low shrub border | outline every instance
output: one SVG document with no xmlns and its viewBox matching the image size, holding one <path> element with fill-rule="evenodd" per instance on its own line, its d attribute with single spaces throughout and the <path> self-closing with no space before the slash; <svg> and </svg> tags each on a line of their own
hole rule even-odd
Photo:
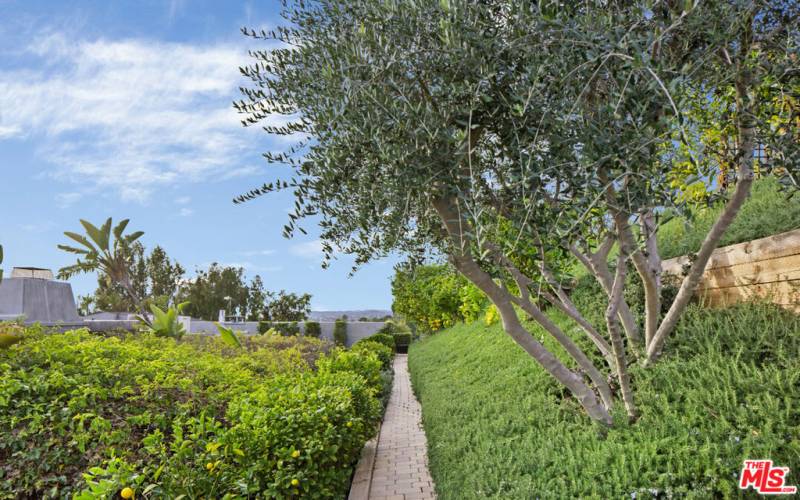
<svg viewBox="0 0 800 500">
<path fill-rule="evenodd" d="M 351 351 L 336 349 L 325 355 L 322 342 L 313 339 L 278 337 L 248 339 L 243 349 L 234 349 L 212 338 L 178 341 L 146 335 L 101 337 L 82 330 L 50 335 L 29 328 L 22 342 L 0 351 L 0 498 L 33 497 L 118 498 L 122 489 L 131 487 L 137 498 L 221 497 L 341 497 L 347 493 L 351 471 L 365 442 L 373 435 L 381 413 L 379 398 L 386 388 L 377 351 L 385 355 L 386 347 L 370 345 Z M 319 349 L 310 365 L 308 350 L 316 345 Z M 284 347 L 292 342 L 304 347 Z"/>
</svg>

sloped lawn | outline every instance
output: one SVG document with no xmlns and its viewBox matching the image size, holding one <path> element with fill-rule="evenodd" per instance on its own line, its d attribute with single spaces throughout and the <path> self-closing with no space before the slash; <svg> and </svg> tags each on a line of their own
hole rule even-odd
<svg viewBox="0 0 800 500">
<path fill-rule="evenodd" d="M 676 331 L 661 362 L 647 371 L 637 367 L 632 371 L 642 418 L 628 427 L 620 407 L 616 413 L 617 426 L 604 436 L 579 410 L 577 404 L 496 325 L 487 328 L 482 322 L 455 326 L 413 345 L 409 357 L 412 382 L 423 408 L 423 422 L 428 436 L 430 465 L 440 499 L 623 498 L 705 498 L 742 496 L 736 484 L 744 458 L 772 458 L 776 464 L 791 467 L 788 484 L 800 484 L 800 318 L 770 306 L 744 305 L 722 311 L 690 310 Z M 558 350 L 546 339 L 548 347 Z"/>
</svg>

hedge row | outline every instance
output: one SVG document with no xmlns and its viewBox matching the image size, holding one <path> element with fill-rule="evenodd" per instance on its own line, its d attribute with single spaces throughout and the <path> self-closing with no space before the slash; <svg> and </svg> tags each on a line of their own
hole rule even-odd
<svg viewBox="0 0 800 500">
<path fill-rule="evenodd" d="M 311 498 L 341 497 L 346 493 L 352 468 L 365 441 L 373 436 L 381 411 L 378 397 L 386 391 L 381 348 L 327 351 L 326 343 L 311 339 L 282 337 L 246 339 L 245 349 L 230 349 L 214 338 L 193 339 L 183 342 L 150 336 L 100 337 L 84 330 L 48 335 L 31 328 L 22 342 L 0 352 L 0 498 L 118 497 L 124 488 L 131 488 L 138 498 L 306 497 Z"/>
</svg>

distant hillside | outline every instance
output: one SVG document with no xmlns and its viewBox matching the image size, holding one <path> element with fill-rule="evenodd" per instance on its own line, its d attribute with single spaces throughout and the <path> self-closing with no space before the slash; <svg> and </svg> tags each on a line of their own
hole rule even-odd
<svg viewBox="0 0 800 500">
<path fill-rule="evenodd" d="M 361 318 L 367 318 L 371 319 L 376 318 L 383 318 L 387 316 L 392 316 L 392 312 L 388 310 L 343 310 L 341 311 L 312 311 L 309 316 L 309 319 L 316 321 L 333 321 L 340 318 L 345 314 L 350 321 L 357 321 Z"/>
</svg>

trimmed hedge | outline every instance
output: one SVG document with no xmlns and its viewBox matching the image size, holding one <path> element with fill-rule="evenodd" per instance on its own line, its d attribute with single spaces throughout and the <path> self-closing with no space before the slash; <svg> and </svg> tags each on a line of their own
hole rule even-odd
<svg viewBox="0 0 800 500">
<path fill-rule="evenodd" d="M 347 320 L 340 319 L 335 321 L 333 333 L 333 337 L 334 341 L 337 346 L 345 346 L 347 341 Z"/>
<path fill-rule="evenodd" d="M 290 322 L 281 322 L 259 321 L 258 330 L 261 334 L 267 333 L 272 329 L 276 333 L 283 336 L 296 336 L 300 334 L 300 328 L 298 322 L 294 321 Z"/>
<path fill-rule="evenodd" d="M 311 321 L 305 321 L 304 326 L 304 330 L 303 335 L 310 337 L 319 338 L 321 335 L 321 326 L 319 322 Z"/>
<path fill-rule="evenodd" d="M 379 396 L 382 392 L 381 361 L 373 351 L 325 352 L 326 344 L 315 339 L 270 336 L 244 340 L 244 349 L 232 349 L 213 337 L 178 341 L 146 335 L 103 337 L 82 330 L 46 335 L 37 329 L 28 329 L 22 342 L 0 351 L 0 498 L 118 498 L 123 488 L 132 488 L 138 498 L 206 497 L 331 498 L 346 495 L 352 469 L 365 441 L 373 435 L 380 416 Z"/>
<path fill-rule="evenodd" d="M 394 339 L 396 347 L 400 347 L 402 346 L 406 347 L 411 344 L 412 336 L 410 332 L 401 332 L 393 334 Z"/>
<path fill-rule="evenodd" d="M 393 335 L 384 333 L 375 333 L 356 342 L 356 345 L 363 342 L 376 342 L 388 347 L 393 351 L 395 350 L 395 340 Z"/>
</svg>

